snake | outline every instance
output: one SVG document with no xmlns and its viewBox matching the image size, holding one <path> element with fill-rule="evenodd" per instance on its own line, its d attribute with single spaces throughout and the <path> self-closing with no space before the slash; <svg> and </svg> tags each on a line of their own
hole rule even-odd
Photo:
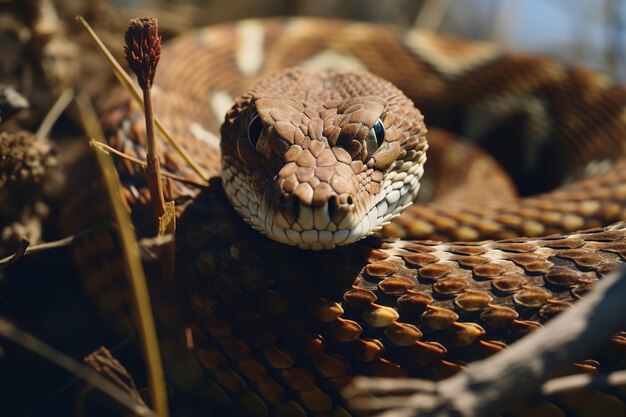
<svg viewBox="0 0 626 417">
<path fill-rule="evenodd" d="M 204 397 L 246 416 L 349 416 L 351 409 L 339 393 L 357 375 L 442 379 L 461 371 L 468 362 L 495 354 L 569 307 L 607 273 L 626 261 L 626 89 L 600 73 L 559 63 L 547 58 L 505 51 L 497 45 L 374 24 L 310 18 L 246 20 L 192 31 L 173 40 L 164 47 L 154 86 L 155 113 L 213 178 L 208 189 L 166 179 L 166 198 L 177 202 L 176 285 L 181 295 L 173 308 L 158 304 L 170 291 L 155 290 L 155 308 L 166 359 L 183 332 L 195 359 L 173 365 L 174 373 L 189 375 Z M 145 156 L 145 131 L 141 110 L 123 94 L 102 114 L 110 145 L 132 156 Z M 116 161 L 122 184 L 121 193 L 141 231 L 149 198 L 140 168 L 122 159 Z M 105 300 L 110 311 L 129 303 L 111 277 L 124 274 L 112 258 L 86 261 L 101 277 L 88 280 L 87 290 Z M 576 372 L 596 372 L 624 366 L 626 334 L 599 343 L 607 348 L 597 358 L 575 364 Z M 575 414 L 582 404 L 566 395 L 510 415 L 562 415 L 556 406 Z M 160 141 L 163 169 L 191 180 L 197 176 L 166 142 Z M 595 406 L 619 415 L 625 407 L 612 392 L 586 397 Z M 110 249 L 116 245 L 110 238 L 99 241 Z"/>
</svg>

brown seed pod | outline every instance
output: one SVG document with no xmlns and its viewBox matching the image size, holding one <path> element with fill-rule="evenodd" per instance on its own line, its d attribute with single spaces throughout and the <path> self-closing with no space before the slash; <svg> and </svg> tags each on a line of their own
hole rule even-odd
<svg viewBox="0 0 626 417">
<path fill-rule="evenodd" d="M 142 89 L 149 88 L 152 86 L 158 63 L 160 59 L 161 47 L 161 38 L 158 32 L 158 22 L 156 18 L 152 17 L 143 17 L 130 20 L 127 30 L 124 35 L 125 45 L 124 49 L 127 62 L 132 71 L 136 74 L 139 84 Z"/>
</svg>

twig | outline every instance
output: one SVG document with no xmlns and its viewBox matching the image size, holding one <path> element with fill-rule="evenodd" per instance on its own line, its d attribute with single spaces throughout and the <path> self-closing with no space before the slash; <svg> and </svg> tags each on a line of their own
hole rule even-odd
<svg viewBox="0 0 626 417">
<path fill-rule="evenodd" d="M 145 169 L 146 162 L 134 157 L 133 157 L 97 140 L 93 139 L 89 141 L 89 145 L 101 151 L 108 153 L 112 153 L 124 159 L 141 166 Z M 169 178 L 176 181 L 180 182 L 200 188 L 208 188 L 208 185 L 191 180 L 185 178 L 167 171 L 161 171 L 161 176 Z"/>
<path fill-rule="evenodd" d="M 135 416 L 145 416 L 156 417 L 155 413 L 144 405 L 142 405 L 133 399 L 125 392 L 95 372 L 25 332 L 19 329 L 5 319 L 0 318 L 0 335 L 16 344 L 21 346 L 53 363 L 85 381 L 118 403 Z"/>
<path fill-rule="evenodd" d="M 24 256 L 27 255 L 43 251 L 70 245 L 79 239 L 90 234 L 104 226 L 105 225 L 97 225 L 81 231 L 75 234 L 59 240 L 53 241 L 31 246 L 27 240 L 23 239 L 16 253 L 0 260 L 0 269 L 9 265 L 17 261 Z"/>
<path fill-rule="evenodd" d="M 120 83 L 124 86 L 136 103 L 143 106 L 142 94 L 128 74 L 124 71 L 120 65 L 90 26 L 81 15 L 75 18 L 83 27 L 96 47 L 100 52 L 110 66 L 114 74 Z M 209 177 L 200 166 L 172 137 L 172 136 L 156 115 L 154 121 L 158 131 L 163 137 L 180 155 L 189 165 L 196 174 L 203 180 L 208 181 Z"/>
<path fill-rule="evenodd" d="M 95 152 L 97 161 L 111 206 L 111 211 L 119 236 L 120 249 L 124 266 L 132 289 L 137 326 L 143 351 L 154 409 L 159 417 L 165 417 L 169 416 L 168 403 L 160 352 L 154 319 L 144 271 L 142 266 L 135 234 L 128 212 L 121 199 L 119 191 L 121 187 L 120 181 L 110 156 L 102 152 Z M 95 137 L 98 142 L 105 143 L 104 137 L 91 102 L 87 96 L 79 91 L 76 99 L 82 124 L 89 137 Z"/>
<path fill-rule="evenodd" d="M 64 89 L 48 112 L 37 130 L 36 135 L 39 138 L 43 138 L 49 135 L 49 134 L 57 120 L 69 105 L 74 98 L 74 92 L 73 88 L 69 87 Z"/>
<path fill-rule="evenodd" d="M 143 97 L 147 145 L 146 168 L 145 170 L 156 224 L 166 211 L 161 177 L 159 157 L 154 132 L 154 115 L 151 90 L 158 63 L 160 59 L 161 45 L 161 39 L 158 33 L 158 23 L 156 18 L 139 18 L 131 20 L 125 34 L 125 53 L 128 64 L 137 77 L 141 89 L 143 93 Z"/>
<path fill-rule="evenodd" d="M 110 156 L 102 152 L 95 152 L 98 163 L 106 189 L 108 200 L 111 204 L 111 213 L 115 220 L 119 234 L 121 254 L 132 290 L 138 329 L 147 371 L 153 407 L 159 417 L 167 417 L 169 414 L 167 396 L 159 346 L 145 275 L 139 254 L 136 236 L 127 210 L 122 201 L 119 191 L 121 187 L 120 181 Z M 87 105 L 79 107 L 81 118 L 85 131 L 92 137 L 96 137 L 98 141 L 105 142 L 95 114 L 92 108 L 90 100 L 81 100 L 80 94 L 76 101 Z"/>
<path fill-rule="evenodd" d="M 100 124 L 99 119 L 89 95 L 84 90 L 79 89 L 75 97 L 75 102 L 83 129 L 85 133 L 88 137 L 95 138 L 95 140 L 101 143 L 105 143 L 104 133 Z"/>
<path fill-rule="evenodd" d="M 347 396 L 355 396 L 350 403 L 355 409 L 365 411 L 383 411 L 384 417 L 473 417 L 496 414 L 508 405 L 518 402 L 540 389 L 543 383 L 567 370 L 572 363 L 586 357 L 598 348 L 598 341 L 607 340 L 626 325 L 626 269 L 622 268 L 600 280 L 592 291 L 574 306 L 547 323 L 545 327 L 532 333 L 507 349 L 489 358 L 469 365 L 467 370 L 441 382 L 435 383 L 412 379 L 357 378 L 354 382 L 354 386 L 345 392 Z"/>
</svg>

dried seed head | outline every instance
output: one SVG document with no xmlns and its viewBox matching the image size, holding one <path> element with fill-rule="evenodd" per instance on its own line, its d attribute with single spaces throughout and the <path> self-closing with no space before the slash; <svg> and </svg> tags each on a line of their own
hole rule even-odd
<svg viewBox="0 0 626 417">
<path fill-rule="evenodd" d="M 137 76 L 139 85 L 143 89 L 150 88 L 152 85 L 161 51 L 161 38 L 158 33 L 158 23 L 156 18 L 151 17 L 143 18 L 131 19 L 125 35 L 125 53 L 127 61 L 130 67 Z"/>
<path fill-rule="evenodd" d="M 7 185 L 14 185 L 40 182 L 46 174 L 46 170 L 57 163 L 53 153 L 49 140 L 39 139 L 34 135 L 28 132 L 22 131 L 16 133 L 0 132 L 0 189 Z"/>
<path fill-rule="evenodd" d="M 143 405 L 145 405 L 131 375 L 121 363 L 104 347 L 100 348 L 88 355 L 84 360 L 85 364 L 101 375 L 112 381 L 125 391 L 136 401 Z"/>
</svg>

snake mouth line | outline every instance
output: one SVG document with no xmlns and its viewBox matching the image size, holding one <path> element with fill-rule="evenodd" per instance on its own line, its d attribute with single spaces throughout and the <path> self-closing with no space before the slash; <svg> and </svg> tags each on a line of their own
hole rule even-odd
<svg viewBox="0 0 626 417">
<path fill-rule="evenodd" d="M 422 173 L 422 167 L 418 164 L 410 166 L 404 165 L 405 171 L 399 172 L 391 171 L 383 182 L 383 191 L 372 197 L 364 214 L 360 215 L 353 211 L 338 219 L 332 220 L 332 206 L 327 203 L 319 208 L 304 204 L 292 205 L 291 221 L 285 218 L 284 211 L 278 210 L 271 204 L 258 199 L 244 173 L 231 168 L 225 168 L 222 173 L 224 187 L 227 197 L 239 215 L 257 231 L 278 242 L 308 250 L 327 250 L 352 243 L 368 236 L 379 230 L 413 202 L 419 190 L 419 179 Z"/>
</svg>

